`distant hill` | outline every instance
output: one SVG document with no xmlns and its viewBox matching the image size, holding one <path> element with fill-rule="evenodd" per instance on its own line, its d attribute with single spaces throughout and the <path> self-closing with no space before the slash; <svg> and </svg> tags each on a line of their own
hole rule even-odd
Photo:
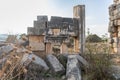
<svg viewBox="0 0 120 80">
<path fill-rule="evenodd" d="M 7 39 L 8 35 L 9 34 L 0 34 L 0 41 L 5 41 Z"/>
</svg>

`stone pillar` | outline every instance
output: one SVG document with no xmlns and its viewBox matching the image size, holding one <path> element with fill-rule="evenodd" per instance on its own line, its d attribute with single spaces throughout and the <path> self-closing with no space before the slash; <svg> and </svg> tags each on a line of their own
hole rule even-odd
<svg viewBox="0 0 120 80">
<path fill-rule="evenodd" d="M 62 43 L 60 53 L 68 53 L 68 48 L 66 44 L 64 43 Z"/>
<path fill-rule="evenodd" d="M 46 54 L 50 54 L 53 53 L 52 48 L 52 44 L 50 43 L 46 43 Z"/>
<path fill-rule="evenodd" d="M 79 53 L 79 38 L 74 38 L 74 51 L 75 53 Z"/>
<path fill-rule="evenodd" d="M 79 27 L 78 25 L 79 29 L 79 41 L 80 53 L 84 53 L 85 49 L 85 5 L 76 5 L 78 6 L 74 6 L 73 15 L 73 17 L 78 19 L 79 21 Z"/>
</svg>

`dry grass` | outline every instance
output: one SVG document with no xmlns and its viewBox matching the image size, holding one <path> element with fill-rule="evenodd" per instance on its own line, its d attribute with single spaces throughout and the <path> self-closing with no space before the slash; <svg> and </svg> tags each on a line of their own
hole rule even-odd
<svg viewBox="0 0 120 80">
<path fill-rule="evenodd" d="M 107 43 L 87 43 L 86 46 L 86 54 L 83 55 L 89 63 L 90 65 L 89 69 L 85 71 L 88 71 L 86 72 L 88 79 L 89 80 L 109 80 L 109 76 L 107 75 L 107 71 L 109 67 L 111 64 L 110 59 L 110 55 L 111 49 Z"/>
<path fill-rule="evenodd" d="M 3 80 L 13 80 L 17 78 L 17 80 L 21 80 L 19 79 L 21 74 L 26 74 L 27 72 L 26 66 L 30 64 L 32 61 L 29 60 L 23 63 L 21 62 L 22 58 L 22 57 L 24 53 L 20 53 L 18 54 L 17 55 L 16 50 L 14 50 L 10 53 L 8 54 L 10 55 L 6 55 L 2 56 L 1 60 L 4 59 L 6 56 L 6 60 L 4 60 L 4 62 L 1 61 L 2 69 L 1 67 L 0 74 L 0 79 Z"/>
<path fill-rule="evenodd" d="M 51 71 L 43 71 L 42 67 L 37 64 L 33 63 L 33 60 L 35 60 L 34 56 L 31 61 L 30 59 L 29 61 L 29 59 L 24 62 L 22 62 L 23 55 L 27 53 L 28 55 L 30 51 L 28 50 L 29 51 L 25 50 L 26 51 L 19 53 L 21 52 L 17 53 L 17 49 L 16 49 L 14 50 L 13 51 L 8 54 L 10 55 L 4 55 L 0 56 L 0 62 L 1 66 L 0 75 L 0 80 L 63 80 L 59 78 L 61 78 L 61 76 L 57 75 L 59 76 L 54 76 L 54 75 L 49 72 Z"/>
</svg>

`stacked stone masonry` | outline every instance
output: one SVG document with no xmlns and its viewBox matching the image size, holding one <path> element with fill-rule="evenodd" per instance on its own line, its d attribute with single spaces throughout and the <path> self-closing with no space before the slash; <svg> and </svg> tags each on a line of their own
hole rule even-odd
<svg viewBox="0 0 120 80">
<path fill-rule="evenodd" d="M 119 53 L 120 51 L 120 0 L 114 0 L 114 2 L 109 8 L 109 21 L 110 19 L 109 25 L 108 32 L 109 30 L 111 40 L 110 41 L 111 45 L 112 43 L 112 48 L 114 53 Z"/>
<path fill-rule="evenodd" d="M 81 28 L 79 27 L 81 26 L 80 21 L 81 21 L 80 17 L 73 16 L 73 18 L 61 17 L 55 16 L 51 16 L 51 18 L 49 21 L 47 16 L 37 16 L 37 20 L 35 21 L 34 22 L 33 27 L 28 27 L 28 32 L 29 42 L 29 46 L 31 46 L 32 50 L 35 51 L 42 51 L 46 53 L 46 54 L 53 53 L 74 53 L 72 52 L 79 53 L 80 51 L 80 46 L 79 44 L 81 40 L 80 39 L 79 41 L 82 30 L 80 31 Z M 77 12 L 73 12 L 74 16 L 75 15 L 81 16 L 83 14 L 79 14 L 83 11 L 78 10 Z M 84 5 L 78 5 L 73 8 L 75 9 L 79 7 L 84 7 Z M 82 35 L 85 35 L 85 33 L 82 33 Z"/>
</svg>

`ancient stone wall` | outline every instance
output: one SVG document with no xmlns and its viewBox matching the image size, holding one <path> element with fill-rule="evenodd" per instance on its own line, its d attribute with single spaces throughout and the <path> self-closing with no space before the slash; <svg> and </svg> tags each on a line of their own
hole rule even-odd
<svg viewBox="0 0 120 80">
<path fill-rule="evenodd" d="M 109 18 L 110 22 L 109 20 L 109 26 L 108 30 L 110 33 L 110 39 L 111 37 L 110 43 L 112 44 L 113 52 L 115 53 L 119 53 L 120 45 L 120 0 L 114 0 L 114 2 L 109 8 Z"/>
<path fill-rule="evenodd" d="M 79 53 L 80 51 L 80 43 L 81 45 L 81 52 L 84 47 L 85 41 L 85 14 L 84 7 L 86 6 L 82 5 L 79 5 L 74 7 L 74 13 L 78 16 L 74 16 L 74 18 L 61 17 L 55 16 L 51 16 L 50 22 L 49 20 L 48 22 L 48 17 L 46 16 L 37 16 L 37 20 L 35 21 L 34 22 L 33 27 L 28 27 L 29 43 L 29 44 L 32 48 L 33 51 L 39 51 L 43 50 L 44 47 L 46 49 L 44 50 L 46 53 L 46 54 L 50 53 L 54 53 L 53 49 L 54 51 L 55 49 L 55 51 L 60 49 L 59 53 L 67 53 L 69 52 L 68 47 L 69 49 L 71 48 L 74 53 Z M 73 41 L 70 40 L 72 37 Z M 77 14 L 76 12 L 77 10 Z"/>
</svg>

